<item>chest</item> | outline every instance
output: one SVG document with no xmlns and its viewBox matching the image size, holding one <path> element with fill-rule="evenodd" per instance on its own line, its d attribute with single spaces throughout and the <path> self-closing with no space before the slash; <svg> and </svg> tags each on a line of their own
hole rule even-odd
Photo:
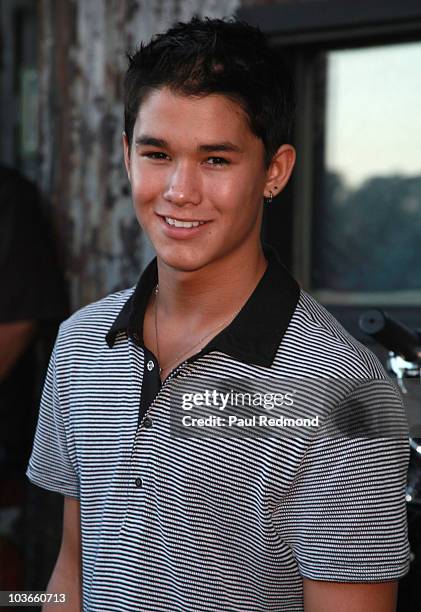
<svg viewBox="0 0 421 612">
<path fill-rule="evenodd" d="M 209 355 L 181 370 L 178 375 L 164 384 L 144 407 L 145 418 L 138 418 L 148 383 L 146 376 L 156 376 L 156 372 L 148 372 L 147 355 L 138 347 L 132 346 L 130 351 L 114 354 L 113 364 L 105 364 L 99 359 L 75 374 L 74 384 L 70 385 L 71 393 L 66 399 L 64 411 L 72 454 L 76 459 L 82 490 L 89 490 L 89 494 L 100 500 L 113 495 L 123 496 L 137 505 L 140 501 L 173 511 L 176 507 L 190 515 L 205 504 L 208 513 L 224 506 L 228 509 L 235 508 L 239 498 L 258 513 L 271 511 L 287 493 L 297 473 L 310 439 L 294 436 L 272 435 L 251 422 L 248 410 L 237 412 L 238 420 L 234 428 L 227 425 L 229 416 L 221 407 L 196 405 L 191 401 L 198 392 L 211 391 L 214 381 L 224 378 L 232 388 L 230 376 L 238 373 L 236 364 L 215 355 Z M 289 406 L 289 413 L 302 414 L 302 407 Z M 218 428 L 217 417 L 225 417 L 225 423 Z M 253 411 L 255 417 L 264 410 L 259 407 Z M 202 424 L 206 418 L 212 427 Z M 261 387 L 268 388 L 263 379 Z M 202 419 L 194 425 L 194 419 Z"/>
</svg>

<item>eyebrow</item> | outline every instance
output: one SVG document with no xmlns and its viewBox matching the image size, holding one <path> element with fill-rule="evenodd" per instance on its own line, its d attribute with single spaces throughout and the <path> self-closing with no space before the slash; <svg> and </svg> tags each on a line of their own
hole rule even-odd
<svg viewBox="0 0 421 612">
<path fill-rule="evenodd" d="M 240 153 L 241 151 L 240 147 L 228 141 L 224 141 L 219 143 L 213 143 L 203 144 L 198 147 L 198 151 L 203 152 L 235 152 Z M 135 139 L 135 145 L 146 145 L 153 146 L 161 148 L 168 148 L 168 142 L 163 139 L 156 138 L 148 135 L 142 135 Z"/>
</svg>

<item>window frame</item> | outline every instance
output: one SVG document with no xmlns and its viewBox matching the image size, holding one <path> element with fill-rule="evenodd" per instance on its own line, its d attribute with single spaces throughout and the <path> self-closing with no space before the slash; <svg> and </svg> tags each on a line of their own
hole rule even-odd
<svg viewBox="0 0 421 612">
<path fill-rule="evenodd" d="M 421 3 L 413 0 L 352 0 L 300 0 L 290 3 L 261 6 L 244 7 L 237 11 L 237 16 L 254 25 L 258 25 L 268 36 L 272 45 L 282 49 L 293 68 L 297 90 L 297 118 L 293 141 L 299 153 L 292 183 L 281 206 L 277 206 L 278 211 L 265 211 L 263 237 L 279 249 L 284 260 L 304 289 L 313 294 L 353 335 L 367 344 L 372 342 L 359 330 L 358 321 L 359 315 L 368 308 L 381 307 L 410 327 L 421 328 L 421 299 L 419 306 L 397 304 L 385 294 L 376 301 L 371 297 L 366 303 L 336 304 L 330 300 L 323 301 L 323 294 L 318 295 L 310 286 L 312 235 L 312 217 L 314 210 L 315 192 L 316 158 L 314 130 L 318 128 L 316 121 L 316 103 L 314 94 L 317 86 L 314 64 L 323 52 L 337 50 L 413 42 L 421 42 Z M 286 208 L 292 208 L 292 214 L 285 215 Z M 276 237 L 276 228 L 281 228 L 280 237 Z"/>
</svg>

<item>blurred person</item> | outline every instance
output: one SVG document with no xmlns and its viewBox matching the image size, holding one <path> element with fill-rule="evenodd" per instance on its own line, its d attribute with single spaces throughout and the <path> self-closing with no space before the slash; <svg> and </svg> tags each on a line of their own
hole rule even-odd
<svg viewBox="0 0 421 612">
<path fill-rule="evenodd" d="M 25 475 L 35 429 L 41 387 L 59 323 L 68 313 L 63 281 L 58 268 L 51 237 L 43 212 L 39 192 L 35 185 L 12 168 L 0 164 L 0 276 L 2 287 L 0 294 L 0 590 L 23 588 L 26 574 L 25 561 L 28 542 L 26 530 L 28 484 Z"/>
<path fill-rule="evenodd" d="M 64 495 L 63 543 L 47 591 L 66 594 L 67 602 L 56 609 L 95 611 L 139 610 L 222 611 L 390 612 L 395 609 L 397 580 L 408 571 L 409 559 L 404 491 L 408 461 L 408 442 L 404 435 L 374 436 L 328 436 L 325 429 L 281 439 L 263 433 L 254 437 L 175 435 L 172 428 L 181 403 L 175 391 L 181 387 L 194 390 L 198 380 L 231 379 L 281 383 L 286 376 L 311 383 L 322 392 L 323 382 L 334 374 L 336 385 L 329 396 L 314 392 L 291 409 L 298 418 L 314 409 L 324 424 L 329 424 L 335 412 L 350 414 L 359 406 L 365 416 L 387 414 L 400 423 L 406 421 L 399 394 L 375 356 L 344 330 L 328 311 L 303 290 L 260 237 L 263 207 L 282 191 L 290 178 L 296 155 L 291 140 L 295 90 L 288 70 L 259 30 L 241 22 L 195 18 L 155 37 L 131 57 L 125 80 L 124 158 L 136 215 L 158 254 L 133 288 L 117 292 L 78 311 L 61 326 L 46 381 L 34 446 L 27 473 L 33 483 Z"/>
</svg>

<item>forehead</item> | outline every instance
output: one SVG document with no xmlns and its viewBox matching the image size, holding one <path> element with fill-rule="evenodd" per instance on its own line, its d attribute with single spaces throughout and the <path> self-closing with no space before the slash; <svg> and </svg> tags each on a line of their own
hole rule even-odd
<svg viewBox="0 0 421 612">
<path fill-rule="evenodd" d="M 139 109 L 134 129 L 136 135 L 142 132 L 164 132 L 167 140 L 173 135 L 175 139 L 180 135 L 186 137 L 197 137 L 201 140 L 220 138 L 229 138 L 246 143 L 253 140 L 260 142 L 250 129 L 247 116 L 240 104 L 221 94 L 211 94 L 203 96 L 188 96 L 176 93 L 167 88 L 161 88 L 153 91 L 143 100 Z"/>
</svg>

